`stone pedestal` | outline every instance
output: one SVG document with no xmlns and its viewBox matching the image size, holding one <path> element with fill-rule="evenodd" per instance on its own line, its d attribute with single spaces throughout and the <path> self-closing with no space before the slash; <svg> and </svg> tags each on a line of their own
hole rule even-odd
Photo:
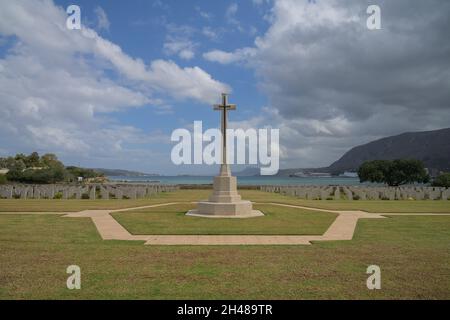
<svg viewBox="0 0 450 320">
<path fill-rule="evenodd" d="M 221 165 L 221 175 L 214 177 L 213 192 L 207 201 L 203 201 L 199 202 L 196 210 L 190 210 L 186 215 L 216 218 L 242 218 L 263 216 L 263 213 L 257 210 L 253 210 L 251 201 L 242 200 L 237 191 L 237 181 L 236 177 L 231 176 L 228 165 Z"/>
</svg>

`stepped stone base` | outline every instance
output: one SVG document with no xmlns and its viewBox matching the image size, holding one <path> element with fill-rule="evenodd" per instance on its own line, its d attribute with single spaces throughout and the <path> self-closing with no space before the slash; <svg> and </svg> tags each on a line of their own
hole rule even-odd
<svg viewBox="0 0 450 320">
<path fill-rule="evenodd" d="M 213 192 L 209 199 L 198 203 L 196 210 L 190 210 L 186 215 L 204 217 L 227 218 L 246 218 L 262 216 L 264 215 L 261 211 L 253 210 L 251 201 L 242 200 L 237 191 L 237 179 L 230 174 L 229 169 L 227 165 L 222 165 L 221 170 L 221 175 L 214 177 Z"/>
<path fill-rule="evenodd" d="M 249 201 L 242 200 L 230 203 L 210 202 L 206 201 L 198 203 L 197 209 L 188 211 L 187 215 L 192 216 L 210 217 L 221 218 L 245 218 L 262 216 L 264 215 L 261 211 L 252 209 L 252 203 Z"/>
</svg>

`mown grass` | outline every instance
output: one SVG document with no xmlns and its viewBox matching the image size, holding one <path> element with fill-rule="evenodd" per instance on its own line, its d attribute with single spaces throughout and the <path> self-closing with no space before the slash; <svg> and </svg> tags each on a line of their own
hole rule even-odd
<svg viewBox="0 0 450 320">
<path fill-rule="evenodd" d="M 0 199 L 0 212 L 75 212 L 84 210 L 111 209 L 119 209 L 131 207 L 136 207 L 155 204 L 177 201 L 193 201 L 194 196 L 197 193 L 180 191 L 181 192 L 166 193 L 162 193 L 149 198 L 139 199 L 129 199 L 117 200 L 113 199 L 107 200 L 80 200 L 70 199 L 66 200 L 58 199 Z M 200 196 L 203 191 L 199 190 Z"/>
<path fill-rule="evenodd" d="M 397 201 L 379 200 L 352 201 L 346 200 L 310 200 L 292 199 L 282 202 L 309 207 L 320 208 L 330 210 L 360 210 L 375 213 L 450 213 L 450 201 L 443 201 L 421 200 L 417 201 L 413 200 L 401 200 Z"/>
<path fill-rule="evenodd" d="M 169 193 L 162 193 L 150 198 L 133 200 L 40 200 L 0 199 L 0 212 L 32 212 L 39 211 L 62 212 L 79 211 L 89 209 L 117 209 L 142 206 L 168 202 L 189 202 L 207 199 L 212 190 L 180 190 L 180 191 Z M 393 201 L 382 200 L 378 201 L 367 200 L 363 201 L 359 200 L 355 201 L 341 200 L 304 200 L 278 194 L 262 192 L 255 190 L 241 190 L 240 193 L 244 199 L 264 203 L 272 202 L 289 204 L 320 208 L 331 210 L 361 210 L 371 212 L 409 212 L 450 213 L 450 201 L 415 200 Z"/>
<path fill-rule="evenodd" d="M 450 299 L 450 216 L 392 216 L 386 219 L 363 219 L 359 220 L 353 241 L 318 242 L 311 246 L 146 246 L 141 241 L 103 241 L 90 218 L 63 218 L 57 215 L 7 215 L 0 215 L 0 298 L 7 299 L 205 299 Z M 184 190 L 173 193 L 165 193 L 149 199 L 135 200 L 0 200 L 0 211 L 45 211 L 49 212 L 78 211 L 88 209 L 114 209 L 170 202 L 183 202 L 183 212 L 188 202 L 206 199 L 210 190 Z M 450 212 L 449 201 L 307 201 L 290 197 L 256 191 L 242 190 L 242 197 L 259 203 L 275 202 L 329 209 L 362 210 L 373 212 Z M 380 265 L 382 273 L 382 289 L 371 291 L 366 288 L 366 267 L 373 264 Z M 68 290 L 66 286 L 66 267 L 73 264 L 80 265 L 82 272 L 82 290 Z M 262 204 L 258 205 L 281 218 L 289 209 Z M 309 216 L 318 217 L 317 213 L 302 213 L 304 219 Z M 300 228 L 305 232 L 307 219 Z M 147 220 L 149 213 L 136 213 L 143 214 Z M 274 228 L 269 223 L 265 228 Z"/>
<path fill-rule="evenodd" d="M 100 238 L 90 218 L 63 218 L 57 215 L 0 215 L 0 299 L 7 299 L 185 299 L 424 299 L 450 299 L 450 216 L 397 216 L 386 219 L 362 219 L 358 223 L 354 239 L 350 241 L 318 242 L 309 246 L 145 246 L 139 241 L 105 241 Z M 372 290 L 366 289 L 366 268 L 373 264 L 379 265 L 382 273 L 382 290 Z M 73 264 L 80 265 L 82 290 L 67 290 L 66 285 L 66 267 Z"/>
<path fill-rule="evenodd" d="M 337 215 L 333 213 L 321 212 L 269 205 L 256 205 L 254 208 L 263 212 L 264 216 L 247 219 L 211 219 L 187 216 L 185 215 L 188 210 L 195 208 L 194 204 L 179 204 L 168 206 L 130 211 L 113 213 L 114 218 L 128 230 L 132 234 L 138 235 L 167 234 L 182 234 L 186 235 L 197 234 L 217 234 L 221 235 L 230 234 L 236 235 L 245 234 L 275 235 L 279 234 L 286 235 L 318 235 L 323 234 L 335 219 Z"/>
</svg>

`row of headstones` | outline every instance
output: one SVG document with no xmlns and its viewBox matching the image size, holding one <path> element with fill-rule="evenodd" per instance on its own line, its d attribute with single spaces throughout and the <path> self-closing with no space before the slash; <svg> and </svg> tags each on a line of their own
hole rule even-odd
<svg viewBox="0 0 450 320">
<path fill-rule="evenodd" d="M 66 199 L 89 199 L 93 200 L 98 199 L 134 199 L 150 197 L 159 193 L 176 191 L 180 187 L 173 185 L 97 185 L 83 186 L 61 185 L 2 185 L 0 188 L 0 198 L 10 199 L 14 198 L 29 199 L 53 199 L 57 198 Z"/>
<path fill-rule="evenodd" d="M 285 195 L 297 197 L 302 199 L 315 200 L 319 199 L 324 200 L 336 199 L 340 198 L 340 192 L 339 187 L 327 186 L 265 186 L 260 186 L 259 189 L 263 191 L 275 193 L 279 193 Z"/>
<path fill-rule="evenodd" d="M 341 199 L 356 200 L 406 200 L 410 199 L 419 200 L 450 200 L 450 189 L 446 188 L 430 187 L 380 187 L 346 186 L 260 186 L 260 190 L 268 192 L 279 193 L 285 195 L 294 196 L 302 199 L 315 200 L 337 200 Z"/>
<path fill-rule="evenodd" d="M 370 187 L 372 188 L 357 186 L 359 187 L 355 187 L 343 187 L 346 191 L 348 199 L 352 200 L 355 198 L 363 200 L 369 199 L 370 200 L 406 200 L 410 199 L 419 200 L 450 200 L 450 189 L 445 188 L 433 187 Z"/>
</svg>

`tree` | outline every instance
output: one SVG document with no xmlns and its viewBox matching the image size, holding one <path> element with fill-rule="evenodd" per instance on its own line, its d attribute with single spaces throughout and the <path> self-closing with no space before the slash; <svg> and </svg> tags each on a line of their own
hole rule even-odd
<svg viewBox="0 0 450 320">
<path fill-rule="evenodd" d="M 5 175 L 1 174 L 0 175 L 0 185 L 3 184 L 5 184 L 7 181 L 7 179 Z"/>
<path fill-rule="evenodd" d="M 74 182 L 79 177 L 87 178 L 91 178 L 102 177 L 105 175 L 92 169 L 89 169 L 72 166 L 69 166 L 65 168 L 70 174 L 72 176 L 71 178 Z"/>
<path fill-rule="evenodd" d="M 41 158 L 37 152 L 34 152 L 28 156 L 21 154 L 17 154 L 14 158 L 10 157 L 2 161 L 7 164 L 7 168 L 10 170 L 7 174 L 7 180 L 12 181 L 27 183 L 52 183 L 64 181 L 69 175 L 62 162 L 60 162 L 54 154 L 45 154 Z"/>
<path fill-rule="evenodd" d="M 8 157 L 6 158 L 0 158 L 0 168 L 5 168 L 10 169 L 14 167 L 16 162 L 15 158 L 13 157 Z M 23 164 L 23 161 L 22 162 Z"/>
<path fill-rule="evenodd" d="M 360 167 L 358 171 L 360 182 L 367 182 L 365 181 L 380 183 L 385 183 L 391 186 L 397 186 L 410 183 L 426 183 L 429 181 L 429 177 L 421 161 L 412 159 L 399 159 L 395 160 L 377 160 L 364 162 Z"/>
<path fill-rule="evenodd" d="M 34 152 L 29 155 L 30 156 L 25 157 L 25 164 L 27 168 L 30 167 L 40 167 L 40 158 L 38 153 L 36 152 Z"/>
<path fill-rule="evenodd" d="M 432 184 L 435 187 L 441 187 L 450 188 L 450 173 L 443 173 L 436 177 Z"/>
<path fill-rule="evenodd" d="M 23 171 L 26 167 L 25 164 L 21 158 L 18 160 L 12 158 L 10 159 L 14 160 L 9 163 L 7 168 L 9 169 L 8 173 L 6 174 L 6 178 L 10 181 L 19 181 L 22 176 Z"/>
<path fill-rule="evenodd" d="M 59 166 L 63 166 L 63 165 L 58 159 L 56 155 L 51 153 L 46 153 L 48 154 L 44 154 L 41 158 L 40 161 L 43 166 L 46 166 L 51 167 L 56 165 Z"/>
<path fill-rule="evenodd" d="M 10 181 L 26 183 L 53 183 L 65 181 L 77 181 L 77 177 L 92 178 L 103 177 L 104 175 L 94 170 L 75 167 L 65 167 L 63 163 L 59 161 L 56 155 L 51 153 L 44 154 L 40 158 L 38 152 L 34 152 L 29 155 L 22 154 L 18 154 L 14 157 L 0 158 L 0 168 L 5 168 L 9 170 L 5 177 Z"/>
</svg>

